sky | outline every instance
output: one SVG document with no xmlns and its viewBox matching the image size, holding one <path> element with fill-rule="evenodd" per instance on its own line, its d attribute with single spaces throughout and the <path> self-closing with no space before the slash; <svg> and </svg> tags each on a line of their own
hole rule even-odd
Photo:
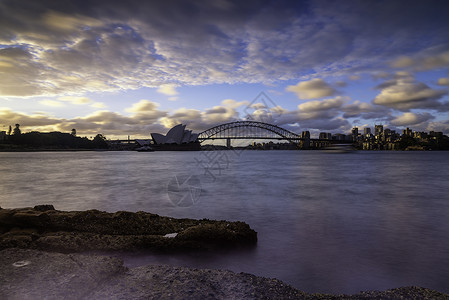
<svg viewBox="0 0 449 300">
<path fill-rule="evenodd" d="M 70 132 L 74 127 L 78 135 L 90 137 L 100 133 L 111 139 L 122 138 L 149 138 L 151 132 L 165 133 L 176 124 L 183 123 L 196 133 L 220 124 L 240 120 L 252 120 L 268 122 L 299 133 L 306 130 L 316 137 L 320 132 L 349 133 L 355 125 L 359 130 L 379 124 L 400 132 L 407 127 L 420 131 L 441 131 L 449 135 L 449 1 L 428 0 L 304 1 L 254 1 L 200 0 L 196 1 L 84 0 L 0 0 L 0 131 L 8 131 L 9 126 L 18 123 L 22 131 L 53 131 Z"/>
</svg>

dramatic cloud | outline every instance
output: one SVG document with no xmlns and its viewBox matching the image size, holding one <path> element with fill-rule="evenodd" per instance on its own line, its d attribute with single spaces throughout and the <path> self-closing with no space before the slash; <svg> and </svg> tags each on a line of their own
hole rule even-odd
<svg viewBox="0 0 449 300">
<path fill-rule="evenodd" d="M 167 129 L 181 123 L 188 124 L 189 128 L 198 131 L 202 131 L 217 125 L 224 123 L 235 121 L 240 119 L 240 115 L 236 108 L 238 108 L 248 104 L 246 101 L 238 102 L 232 99 L 226 99 L 222 101 L 220 106 L 216 106 L 202 111 L 194 109 L 190 109 L 182 108 L 177 110 L 163 118 L 160 119 L 160 123 L 164 125 Z"/>
<path fill-rule="evenodd" d="M 279 114 L 278 115 L 274 122 L 280 126 L 294 130 L 294 129 L 291 125 L 295 124 L 302 130 L 309 130 L 314 132 L 325 131 L 338 131 L 343 132 L 348 131 L 351 127 L 350 123 L 346 120 L 340 117 L 342 108 L 347 99 L 341 97 L 337 97 L 332 99 L 326 99 L 319 101 L 311 101 L 298 105 L 298 109 L 293 111 L 289 111 L 279 106 L 271 109 Z"/>
<path fill-rule="evenodd" d="M 416 113 L 406 112 L 401 115 L 392 120 L 391 120 L 390 124 L 391 124 L 395 126 L 409 126 L 419 124 L 430 120 L 434 118 L 435 117 L 428 113 L 420 113 L 422 114 Z"/>
<path fill-rule="evenodd" d="M 126 109 L 127 112 L 136 113 L 145 113 L 157 111 L 157 107 L 160 105 L 157 103 L 152 101 L 146 100 L 143 99 L 138 102 L 133 104 L 131 107 Z"/>
<path fill-rule="evenodd" d="M 167 84 L 163 84 L 165 85 L 161 85 L 160 88 L 157 89 L 157 92 L 167 95 L 172 96 L 174 96 L 178 94 L 177 90 L 176 92 L 176 87 L 173 85 Z"/>
<path fill-rule="evenodd" d="M 300 82 L 294 86 L 287 86 L 286 90 L 291 92 L 296 93 L 299 99 L 316 99 L 331 96 L 335 94 L 336 90 L 331 87 L 328 83 L 321 79 L 311 79 L 313 80 Z"/>
<path fill-rule="evenodd" d="M 148 137 L 151 131 L 159 132 L 165 130 L 163 125 L 159 124 L 158 120 L 166 116 L 166 112 L 158 110 L 159 104 L 146 100 L 142 100 L 125 110 L 133 114 L 128 116 L 115 112 L 104 110 L 95 112 L 83 117 L 78 117 L 70 119 L 62 118 L 55 118 L 46 114 L 34 114 L 30 115 L 23 113 L 13 112 L 12 110 L 5 108 L 0 109 L 0 120 L 8 120 L 9 124 L 3 125 L 14 125 L 16 122 L 20 124 L 23 132 L 35 130 L 38 131 L 55 131 L 70 132 L 71 128 L 76 128 L 79 134 L 90 136 L 100 133 L 113 137 L 118 134 L 131 134 L 135 136 Z M 43 100 L 54 106 L 57 103 L 65 104 L 56 100 L 55 103 L 48 102 L 52 100 Z"/>
<path fill-rule="evenodd" d="M 449 108 L 438 100 L 448 93 L 446 90 L 435 90 L 423 83 L 408 79 L 399 79 L 390 81 L 378 86 L 381 90 L 380 94 L 376 96 L 373 102 L 376 104 L 385 106 L 400 110 L 408 111 L 410 109 L 433 109 L 445 111 Z"/>
<path fill-rule="evenodd" d="M 438 85 L 447 86 L 449 86 L 449 78 L 440 78 L 438 81 Z"/>
<path fill-rule="evenodd" d="M 66 107 L 66 103 L 63 102 L 67 102 L 74 105 L 89 105 L 90 107 L 97 108 L 105 108 L 107 107 L 104 103 L 100 102 L 95 102 L 90 99 L 86 97 L 64 96 L 65 97 L 60 97 L 55 100 L 48 100 L 50 99 L 38 101 L 40 102 L 39 103 L 45 106 L 56 107 Z"/>
<path fill-rule="evenodd" d="M 190 109 L 182 108 L 177 110 L 172 114 L 168 116 L 161 119 L 160 122 L 167 128 L 171 128 L 178 124 L 184 124 L 189 123 L 189 128 L 196 129 L 194 130 L 202 129 L 202 115 L 201 111 L 194 109 Z"/>
<path fill-rule="evenodd" d="M 17 123 L 25 127 L 37 127 L 51 125 L 60 124 L 63 120 L 51 117 L 51 116 L 40 114 L 26 115 L 28 114 L 18 112 L 14 112 L 7 108 L 0 108 L 0 120 L 8 120 L 10 124 L 8 125 L 13 125 Z"/>
<path fill-rule="evenodd" d="M 143 125 L 156 123 L 158 119 L 166 116 L 168 112 L 160 111 L 158 108 L 159 104 L 148 100 L 142 100 L 137 103 L 134 103 L 131 107 L 126 109 L 127 113 L 128 112 L 134 113 L 133 119 L 139 121 L 137 122 Z"/>
<path fill-rule="evenodd" d="M 441 71 L 449 67 L 449 25 L 446 1 L 421 1 L 417 0 L 341 1 L 326 0 L 308 1 L 235 0 L 217 1 L 197 0 L 159 1 L 77 0 L 63 1 L 41 0 L 2 0 L 0 6 L 0 103 L 20 111 L 23 102 L 27 112 L 14 113 L 10 108 L 2 111 L 2 122 L 20 122 L 24 127 L 36 130 L 69 130 L 75 127 L 79 132 L 111 134 L 126 133 L 147 136 L 151 130 L 162 132 L 178 123 L 187 123 L 190 128 L 199 131 L 221 123 L 242 119 L 264 120 L 289 127 L 328 131 L 350 130 L 348 119 L 355 123 L 367 123 L 371 120 L 395 123 L 446 128 L 443 122 L 431 122 L 433 115 L 437 121 L 444 119 L 443 112 L 449 111 L 448 78 L 442 78 Z M 229 86 L 232 93 L 223 95 L 240 101 L 211 97 L 210 102 L 200 101 L 192 109 L 187 101 L 196 101 L 188 92 L 189 85 L 214 85 L 219 95 Z M 260 83 L 270 87 L 270 95 L 280 95 L 277 103 L 244 101 L 253 98 L 241 91 L 261 87 Z M 168 112 L 161 110 L 158 103 L 147 100 L 136 101 L 154 93 L 166 94 L 168 100 L 182 99 L 183 106 Z M 301 100 L 313 100 L 295 107 L 294 94 Z M 64 109 L 64 118 L 54 117 Z M 110 103 L 104 92 L 112 92 Z M 405 113 L 397 118 L 397 109 Z M 122 98 L 122 104 L 117 106 L 117 98 Z M 36 109 L 52 113 L 35 113 Z M 377 91 L 369 90 L 377 84 Z M 128 90 L 139 90 L 128 95 Z"/>
<path fill-rule="evenodd" d="M 449 27 L 444 1 L 440 2 L 408 1 L 406 10 L 402 1 L 285 1 L 175 1 L 107 1 L 103 0 L 83 1 L 57 1 L 43 0 L 37 5 L 35 0 L 5 0 L 0 2 L 0 91 L 1 95 L 24 96 L 136 89 L 142 87 L 160 87 L 167 84 L 190 85 L 245 82 L 249 83 L 294 80 L 310 74 L 321 75 L 340 73 L 352 74 L 356 71 L 374 69 L 384 64 L 385 59 L 405 55 L 393 65 L 397 66 L 423 66 L 427 68 L 447 65 L 448 42 L 446 37 Z M 307 99 L 331 96 L 335 91 L 323 85 L 323 89 L 304 91 Z M 441 45 L 437 54 L 425 49 L 430 45 Z M 415 57 L 417 52 L 427 54 L 424 58 Z M 171 95 L 175 92 L 169 88 L 166 92 Z M 423 40 L 427 43 L 416 43 Z"/>
<path fill-rule="evenodd" d="M 390 109 L 386 107 L 358 101 L 353 102 L 355 103 L 348 104 L 343 107 L 342 110 L 344 112 L 343 117 L 346 118 L 352 118 L 375 119 L 384 119 L 390 117 Z"/>
<path fill-rule="evenodd" d="M 434 54 L 421 53 L 417 54 L 414 58 L 407 56 L 403 56 L 399 58 L 392 63 L 392 66 L 396 68 L 412 68 L 419 71 L 435 69 L 449 66 L 449 51 L 445 51 L 440 53 Z"/>
<path fill-rule="evenodd" d="M 331 99 L 327 99 L 320 101 L 311 101 L 298 105 L 298 107 L 299 111 L 305 113 L 321 111 L 328 111 L 332 109 L 339 108 L 342 106 L 345 101 L 342 97 L 336 97 L 338 98 Z"/>
<path fill-rule="evenodd" d="M 92 102 L 92 100 L 86 97 L 79 97 L 69 96 L 66 96 L 58 98 L 58 100 L 65 101 L 69 102 L 73 104 L 80 105 L 88 104 Z"/>
<path fill-rule="evenodd" d="M 429 131 L 441 132 L 445 132 L 445 133 L 449 132 L 449 121 L 445 121 L 447 122 L 429 122 L 429 123 L 425 129 L 426 131 L 431 132 Z"/>
<path fill-rule="evenodd" d="M 332 119 L 328 120 L 324 119 L 316 119 L 299 122 L 300 126 L 302 130 L 311 130 L 315 132 L 325 131 L 330 132 L 338 132 L 340 133 L 345 132 L 349 132 L 352 126 L 347 120 L 339 117 Z"/>
<path fill-rule="evenodd" d="M 227 108 L 236 109 L 243 106 L 248 106 L 249 104 L 249 102 L 247 101 L 240 101 L 240 102 L 233 99 L 226 99 L 221 102 L 221 104 Z"/>
</svg>

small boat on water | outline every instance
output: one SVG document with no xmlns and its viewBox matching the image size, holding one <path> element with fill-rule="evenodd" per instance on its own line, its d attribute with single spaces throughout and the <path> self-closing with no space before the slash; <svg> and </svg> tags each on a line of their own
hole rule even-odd
<svg viewBox="0 0 449 300">
<path fill-rule="evenodd" d="M 135 149 L 136 151 L 141 152 L 153 152 L 155 151 L 152 147 L 148 146 L 141 146 L 143 147 L 139 147 Z"/>
<path fill-rule="evenodd" d="M 326 153 L 353 153 L 355 150 L 353 146 L 349 144 L 334 144 L 334 145 L 326 147 L 322 150 L 326 151 Z"/>
</svg>

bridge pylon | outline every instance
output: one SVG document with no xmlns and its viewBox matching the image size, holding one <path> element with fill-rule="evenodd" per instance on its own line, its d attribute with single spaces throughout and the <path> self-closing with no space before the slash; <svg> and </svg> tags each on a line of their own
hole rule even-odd
<svg viewBox="0 0 449 300">
<path fill-rule="evenodd" d="M 231 138 L 227 138 L 226 141 L 226 145 L 229 150 L 231 147 Z"/>
</svg>

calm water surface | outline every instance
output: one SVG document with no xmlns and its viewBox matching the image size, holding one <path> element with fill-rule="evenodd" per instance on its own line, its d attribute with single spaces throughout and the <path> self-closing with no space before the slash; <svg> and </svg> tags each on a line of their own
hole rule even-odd
<svg viewBox="0 0 449 300">
<path fill-rule="evenodd" d="M 96 209 L 114 212 L 118 210 L 145 211 L 173 217 L 207 218 L 245 221 L 258 232 L 258 245 L 253 249 L 215 253 L 195 253 L 178 255 L 134 254 L 123 255 L 128 266 L 155 263 L 199 267 L 230 269 L 237 272 L 247 272 L 266 277 L 275 277 L 307 292 L 354 293 L 358 291 L 416 285 L 449 292 L 449 152 L 358 152 L 347 154 L 337 154 L 318 151 L 244 151 L 240 153 L 226 152 L 155 152 L 151 153 L 109 152 L 0 153 L 0 206 L 6 208 L 22 207 L 50 203 L 60 210 L 75 210 Z M 182 207 L 175 205 L 176 199 L 168 197 L 167 189 L 176 178 L 181 181 L 192 174 L 195 179 L 196 189 L 193 205 Z"/>
</svg>

